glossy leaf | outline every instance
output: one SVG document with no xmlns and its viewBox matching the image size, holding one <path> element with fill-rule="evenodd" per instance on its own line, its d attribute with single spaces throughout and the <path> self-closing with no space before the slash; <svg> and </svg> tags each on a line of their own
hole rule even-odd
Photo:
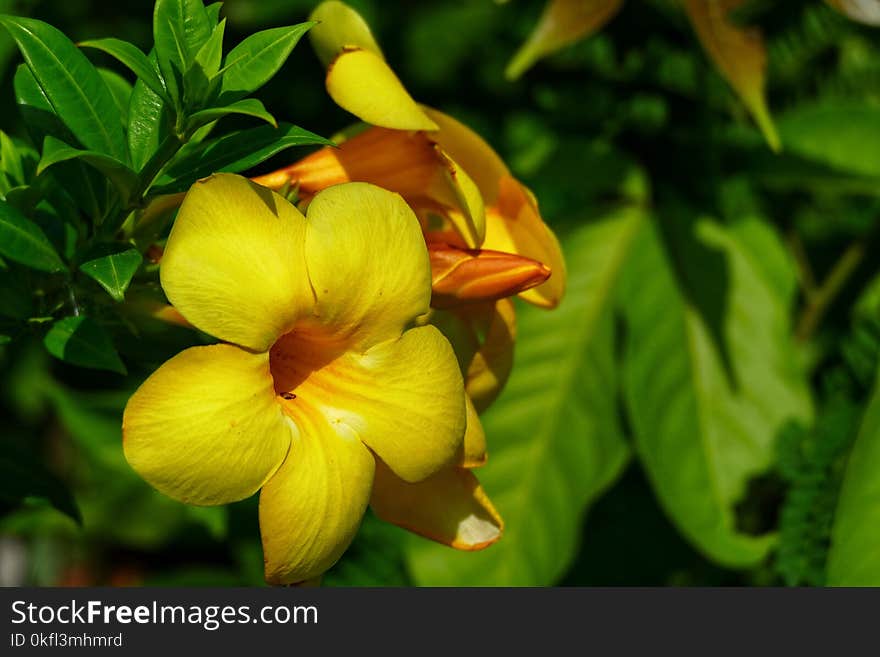
<svg viewBox="0 0 880 657">
<path fill-rule="evenodd" d="M 229 115 L 237 114 L 258 118 L 270 124 L 274 128 L 278 127 L 276 119 L 267 111 L 262 102 L 254 98 L 247 98 L 225 106 L 204 109 L 191 115 L 189 119 L 189 130 L 192 131 L 204 125 Z"/>
<path fill-rule="evenodd" d="M 255 166 L 261 162 L 291 147 L 309 145 L 332 145 L 329 140 L 294 125 L 282 123 L 277 129 L 270 126 L 265 126 L 232 133 L 209 143 L 201 150 L 188 155 L 175 162 L 169 169 L 166 178 L 160 181 L 155 193 L 168 193 L 187 190 L 194 181 L 216 172 L 240 172 Z"/>
<path fill-rule="evenodd" d="M 112 181 L 118 191 L 124 203 L 128 202 L 139 184 L 139 179 L 136 173 L 120 161 L 101 153 L 76 149 L 50 136 L 44 141 L 43 153 L 37 168 L 38 174 L 58 163 L 76 159 L 84 162 L 95 168 Z"/>
<path fill-rule="evenodd" d="M 880 586 L 880 479 L 880 382 L 879 378 L 872 397 L 864 415 L 856 442 L 849 457 L 833 525 L 827 570 L 827 584 L 833 586 Z"/>
<path fill-rule="evenodd" d="M 159 68 L 170 96 L 178 106 L 182 102 L 184 94 L 182 87 L 184 74 L 188 71 L 201 47 L 211 36 L 212 26 L 202 0 L 157 0 L 154 7 L 153 24 L 155 47 Z"/>
<path fill-rule="evenodd" d="M 290 26 L 268 29 L 249 36 L 226 55 L 221 86 L 220 102 L 231 102 L 252 93 L 261 87 L 277 73 L 301 38 L 315 23 L 308 22 Z"/>
<path fill-rule="evenodd" d="M 128 110 L 133 88 L 131 84 L 124 78 L 114 71 L 103 68 L 98 68 L 99 73 L 107 85 L 110 91 L 119 112 L 123 128 L 127 130 L 128 120 Z"/>
<path fill-rule="evenodd" d="M 133 168 L 139 172 L 157 151 L 159 146 L 170 133 L 170 119 L 168 107 L 161 97 L 147 87 L 142 81 L 138 79 L 133 88 L 129 109 L 128 140 Z M 151 53 L 150 57 L 151 61 L 155 59 L 155 54 Z"/>
<path fill-rule="evenodd" d="M 44 345 L 50 354 L 63 361 L 81 367 L 104 370 L 125 374 L 127 370 L 119 357 L 108 335 L 100 325 L 85 315 L 67 317 L 55 322 L 44 338 Z"/>
<path fill-rule="evenodd" d="M 663 240 L 653 226 L 641 235 L 622 287 L 627 330 L 624 376 L 626 401 L 634 433 L 637 452 L 663 508 L 684 535 L 709 558 L 728 567 L 752 567 L 766 556 L 774 541 L 773 534 L 750 534 L 738 529 L 735 508 L 746 495 L 750 480 L 766 472 L 772 466 L 777 435 L 788 422 L 811 423 L 812 410 L 805 377 L 798 367 L 791 336 L 788 307 L 727 232 L 717 224 L 707 221 L 693 223 L 676 216 L 663 216 L 661 224 L 666 232 Z"/>
<path fill-rule="evenodd" d="M 121 161 L 127 161 L 128 156 L 119 114 L 110 92 L 97 70 L 70 40 L 54 27 L 37 20 L 19 17 L 1 16 L 0 21 L 16 42 L 32 74 L 56 114 L 85 148 L 111 156 Z"/>
<path fill-rule="evenodd" d="M 777 152 L 781 146 L 779 137 L 767 106 L 765 95 L 766 52 L 762 35 L 757 29 L 740 26 L 730 18 L 730 13 L 743 5 L 746 0 L 685 0 L 684 6 L 701 43 L 718 70 L 740 97 L 752 116 L 772 149 Z"/>
<path fill-rule="evenodd" d="M 29 267 L 43 271 L 52 272 L 64 270 L 64 265 L 55 249 L 39 226 L 25 217 L 15 208 L 4 201 L 0 201 L 0 255 Z"/>
<path fill-rule="evenodd" d="M 208 78 L 213 77 L 219 71 L 222 60 L 222 52 L 226 21 L 224 18 L 212 29 L 211 36 L 202 46 L 196 54 L 194 62 L 200 66 Z"/>
<path fill-rule="evenodd" d="M 80 47 L 92 48 L 104 52 L 113 57 L 128 68 L 156 94 L 168 102 L 168 97 L 164 84 L 147 56 L 136 46 L 126 41 L 114 38 L 99 39 L 80 42 Z"/>
<path fill-rule="evenodd" d="M 623 0 L 549 0 L 533 31 L 509 63 L 505 73 L 508 79 L 517 79 L 539 60 L 600 30 L 619 10 L 623 4 Z"/>
<path fill-rule="evenodd" d="M 111 296 L 115 301 L 123 301 L 125 292 L 130 284 L 132 278 L 137 271 L 143 259 L 139 251 L 133 248 L 84 261 L 79 267 L 81 271 L 99 283 Z"/>
<path fill-rule="evenodd" d="M 643 219 L 643 211 L 629 207 L 579 229 L 565 239 L 569 286 L 562 304 L 553 312 L 521 306 L 515 368 L 504 392 L 482 418 L 489 445 L 488 465 L 474 471 L 506 522 L 505 536 L 488 550 L 465 554 L 422 540 L 412 542 L 407 558 L 416 583 L 423 585 L 549 585 L 557 582 L 574 556 L 586 507 L 619 476 L 630 454 L 620 426 L 617 405 L 613 310 L 614 290 L 635 233 Z"/>
</svg>

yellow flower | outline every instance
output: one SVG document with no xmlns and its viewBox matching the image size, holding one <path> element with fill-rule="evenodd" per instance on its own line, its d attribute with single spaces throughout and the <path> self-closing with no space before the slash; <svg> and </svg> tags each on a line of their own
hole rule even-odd
<svg viewBox="0 0 880 657">
<path fill-rule="evenodd" d="M 368 503 L 385 519 L 462 549 L 479 549 L 498 539 L 503 528 L 499 517 L 467 467 L 484 458 L 485 442 L 469 401 L 450 344 L 434 326 L 409 327 L 430 308 L 430 264 L 416 217 L 398 195 L 368 184 L 352 183 L 328 188 L 313 198 L 306 217 L 279 195 L 236 175 L 220 174 L 196 183 L 184 199 L 161 260 L 160 281 L 172 305 L 193 325 L 224 342 L 187 349 L 159 367 L 132 396 L 123 419 L 124 452 L 131 466 L 156 489 L 181 501 L 205 506 L 243 500 L 261 489 L 259 513 L 267 580 L 280 585 L 316 578 L 336 562 L 353 539 Z"/>
<path fill-rule="evenodd" d="M 514 177 L 497 153 L 476 133 L 452 117 L 415 102 L 385 60 L 366 22 L 343 2 L 332 1 L 321 3 L 310 18 L 321 22 L 309 32 L 316 52 L 327 68 L 326 87 L 335 102 L 368 124 L 362 131 L 339 138 L 339 148 L 324 148 L 289 166 L 254 180 L 275 190 L 294 186 L 304 202 L 328 186 L 349 181 L 366 181 L 399 193 L 419 216 L 432 258 L 434 293 L 431 322 L 456 329 L 454 345 L 466 378 L 467 391 L 481 411 L 500 393 L 512 366 L 515 326 L 514 306 L 503 298 L 517 293 L 525 301 L 546 308 L 554 308 L 564 295 L 566 276 L 564 260 L 557 238 L 541 218 L 534 195 Z"/>
<path fill-rule="evenodd" d="M 498 251 L 526 258 L 550 271 L 549 280 L 519 293 L 523 300 L 550 309 L 559 304 L 565 289 L 565 265 L 557 239 L 541 218 L 534 196 L 515 178 L 495 151 L 473 131 L 448 115 L 415 102 L 385 60 L 367 24 L 352 8 L 334 0 L 320 4 L 310 18 L 321 22 L 309 32 L 317 54 L 327 67 L 326 88 L 336 103 L 373 127 L 342 141 L 339 148 L 325 148 L 288 167 L 256 179 L 262 184 L 277 189 L 293 184 L 305 200 L 327 186 L 347 181 L 366 181 L 400 193 L 420 217 L 429 243 L 444 243 L 452 247 Z M 514 270 L 520 270 L 527 262 L 513 264 Z"/>
</svg>

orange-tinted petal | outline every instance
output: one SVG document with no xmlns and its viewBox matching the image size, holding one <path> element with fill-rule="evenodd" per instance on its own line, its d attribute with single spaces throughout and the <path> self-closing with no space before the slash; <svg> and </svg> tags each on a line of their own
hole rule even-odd
<svg viewBox="0 0 880 657">
<path fill-rule="evenodd" d="M 399 478 L 379 460 L 377 460 L 375 480 L 370 504 L 378 517 L 425 537 L 461 550 L 478 550 L 489 546 L 501 537 L 503 530 L 503 521 L 471 471 L 461 468 L 446 468 L 425 480 L 417 483 L 408 483 Z"/>
</svg>

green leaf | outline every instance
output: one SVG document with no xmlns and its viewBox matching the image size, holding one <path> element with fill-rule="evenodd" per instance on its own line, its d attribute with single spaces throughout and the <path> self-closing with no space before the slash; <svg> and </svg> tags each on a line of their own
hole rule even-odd
<svg viewBox="0 0 880 657">
<path fill-rule="evenodd" d="M 748 567 L 760 562 L 774 543 L 773 534 L 750 534 L 738 526 L 734 508 L 745 498 L 750 481 L 772 467 L 776 437 L 787 423 L 794 421 L 809 427 L 812 411 L 805 375 L 797 368 L 786 303 L 744 253 L 739 243 L 717 224 L 707 220 L 692 222 L 681 216 L 666 215 L 658 222 L 666 231 L 663 241 L 654 226 L 641 235 L 626 274 L 622 297 L 627 328 L 624 371 L 626 400 L 639 457 L 663 508 L 686 537 L 709 558 L 728 567 Z"/>
<path fill-rule="evenodd" d="M 226 20 L 224 19 L 213 28 L 210 38 L 204 44 L 195 56 L 195 63 L 200 65 L 202 69 L 209 79 L 218 73 L 222 60 L 222 49 L 225 30 Z"/>
<path fill-rule="evenodd" d="M 409 567 L 418 585 L 539 586 L 556 584 L 575 556 L 584 511 L 620 474 L 630 454 L 618 419 L 613 304 L 615 287 L 644 213 L 639 207 L 626 207 L 597 222 L 582 226 L 564 240 L 568 274 L 568 289 L 561 305 L 552 312 L 527 306 L 520 312 L 515 365 L 506 389 L 482 419 L 489 443 L 489 463 L 475 472 L 505 521 L 505 536 L 487 551 L 465 554 L 424 540 L 412 541 L 408 550 Z"/>
<path fill-rule="evenodd" d="M 134 85 L 129 108 L 128 141 L 131 153 L 132 167 L 139 172 L 157 151 L 159 146 L 170 133 L 170 127 L 171 121 L 166 104 L 161 97 L 148 88 L 140 79 Z M 151 52 L 150 59 L 155 61 L 155 54 Z"/>
<path fill-rule="evenodd" d="M 204 148 L 175 161 L 169 168 L 166 176 L 159 181 L 159 186 L 153 191 L 160 194 L 183 191 L 189 188 L 196 180 L 217 172 L 239 172 L 253 167 L 265 160 L 291 147 L 307 145 L 334 145 L 329 140 L 291 124 L 281 123 L 277 129 L 270 126 L 266 126 L 235 132 L 206 144 Z"/>
<path fill-rule="evenodd" d="M 128 42 L 114 38 L 105 38 L 80 42 L 80 47 L 97 49 L 113 57 L 128 68 L 151 90 L 165 101 L 169 100 L 165 87 L 149 58 L 136 46 Z"/>
<path fill-rule="evenodd" d="M 267 111 L 262 102 L 254 98 L 247 98 L 223 107 L 207 108 L 191 115 L 188 124 L 188 132 L 193 132 L 200 127 L 211 122 L 232 114 L 246 115 L 261 119 L 277 129 L 278 125 L 276 119 Z"/>
<path fill-rule="evenodd" d="M 183 76 L 189 69 L 201 47 L 210 37 L 212 28 L 202 0 L 157 0 L 154 8 L 153 25 L 156 55 L 160 70 L 171 99 L 180 108 L 183 100 Z"/>
<path fill-rule="evenodd" d="M 128 203 L 139 184 L 139 178 L 137 174 L 124 164 L 116 159 L 100 153 L 76 149 L 48 135 L 43 143 L 43 153 L 37 168 L 38 174 L 58 163 L 74 159 L 82 160 L 102 173 L 111 181 L 119 192 L 124 204 Z"/>
<path fill-rule="evenodd" d="M 18 45 L 27 65 L 56 114 L 85 148 L 109 155 L 121 161 L 127 161 L 128 156 L 119 114 L 109 89 L 95 68 L 67 37 L 55 28 L 38 20 L 0 15 L 0 24 L 6 28 Z"/>
<path fill-rule="evenodd" d="M 7 335 L 0 334 L 0 346 L 2 346 L 10 343 L 11 341 L 11 337 Z"/>
<path fill-rule="evenodd" d="M 223 6 L 223 2 L 214 2 L 213 4 L 207 5 L 205 9 L 208 16 L 209 21 L 212 26 L 217 24 L 220 19 L 220 13 Z"/>
<path fill-rule="evenodd" d="M 300 39 L 316 22 L 306 22 L 296 25 L 269 29 L 258 32 L 248 37 L 229 52 L 226 56 L 220 94 L 221 102 L 230 102 L 246 96 L 260 88 L 274 76 L 285 62 Z"/>
<path fill-rule="evenodd" d="M 139 251 L 132 247 L 123 251 L 88 260 L 82 263 L 79 268 L 84 273 L 99 283 L 111 296 L 115 300 L 121 302 L 133 276 L 137 271 L 143 259 Z"/>
<path fill-rule="evenodd" d="M 828 563 L 827 584 L 833 586 L 880 586 L 880 479 L 880 383 L 878 377 L 872 398 L 865 412 L 856 442 L 849 457 L 833 525 Z"/>
<path fill-rule="evenodd" d="M 56 272 L 64 269 L 64 264 L 44 233 L 35 223 L 29 220 L 16 209 L 4 201 L 0 201 L 0 254 L 12 260 L 32 268 L 48 272 Z"/>
<path fill-rule="evenodd" d="M 108 335 L 100 325 L 90 318 L 81 315 L 69 317 L 56 321 L 44 338 L 44 345 L 50 354 L 61 360 L 80 367 L 107 370 L 122 374 L 126 374 L 126 369 L 119 357 Z"/>
<path fill-rule="evenodd" d="M 808 159 L 854 175 L 880 177 L 880 108 L 856 101 L 845 101 L 841 100 L 801 104 L 783 116 L 779 122 L 779 128 L 786 150 Z"/>
<path fill-rule="evenodd" d="M 99 73 L 104 80 L 110 90 L 115 103 L 120 114 L 123 128 L 127 128 L 128 122 L 128 110 L 133 89 L 131 84 L 124 78 L 114 71 L 104 68 L 98 68 Z"/>
</svg>

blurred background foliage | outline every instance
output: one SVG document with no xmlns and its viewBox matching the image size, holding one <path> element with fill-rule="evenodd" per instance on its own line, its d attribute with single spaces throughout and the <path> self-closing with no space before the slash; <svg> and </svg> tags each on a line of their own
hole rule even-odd
<svg viewBox="0 0 880 657">
<path fill-rule="evenodd" d="M 520 306 L 515 372 L 500 400 L 484 416 L 491 458 L 479 476 L 508 523 L 504 540 L 482 553 L 462 554 L 411 536 L 368 515 L 354 545 L 323 581 L 328 585 L 820 585 L 828 582 L 828 547 L 846 464 L 857 435 L 880 441 L 877 400 L 866 417 L 880 351 L 880 280 L 876 261 L 880 181 L 880 43 L 877 28 L 853 22 L 818 0 L 758 0 L 747 5 L 741 19 L 762 27 L 768 51 L 768 103 L 781 136 L 782 153 L 772 154 L 743 106 L 707 58 L 678 3 L 667 0 L 630 0 L 602 31 L 542 61 L 514 83 L 505 79 L 504 69 L 541 14 L 542 0 L 427 0 L 413 4 L 351 0 L 372 26 L 388 58 L 415 98 L 460 118 L 484 136 L 537 195 L 545 219 L 559 234 L 568 259 L 570 285 L 565 303 L 553 313 Z M 128 395 L 159 363 L 196 339 L 190 332 L 158 325 L 135 340 L 116 339 L 129 375 L 88 372 L 48 358 L 39 342 L 0 349 L 3 451 L 0 455 L 0 577 L 2 583 L 73 584 L 262 585 L 262 562 L 254 499 L 221 508 L 185 507 L 155 492 L 129 469 L 121 451 L 120 415 Z M 0 0 L 0 12 L 31 16 L 52 23 L 76 41 L 113 35 L 150 49 L 152 1 Z M 301 45 L 259 96 L 273 115 L 329 136 L 352 121 L 323 93 L 323 69 L 309 48 Z M 305 20 L 312 0 L 226 0 L 227 40 L 231 45 L 255 30 Z M 0 34 L 0 115 L 5 130 L 21 136 L 11 80 L 18 54 L 5 34 Z M 860 550 L 877 549 L 880 529 L 868 530 L 845 555 L 832 556 L 832 581 L 847 582 L 846 561 Z M 10 288 L 1 288 L 0 306 L 6 316 L 29 312 Z M 850 485 L 846 514 L 865 514 L 857 485 Z M 292 160 L 290 152 L 260 165 L 267 172 Z M 98 52 L 90 52 L 91 61 L 125 72 Z M 14 482 L 28 480 L 28 490 L 16 491 Z"/>
</svg>

